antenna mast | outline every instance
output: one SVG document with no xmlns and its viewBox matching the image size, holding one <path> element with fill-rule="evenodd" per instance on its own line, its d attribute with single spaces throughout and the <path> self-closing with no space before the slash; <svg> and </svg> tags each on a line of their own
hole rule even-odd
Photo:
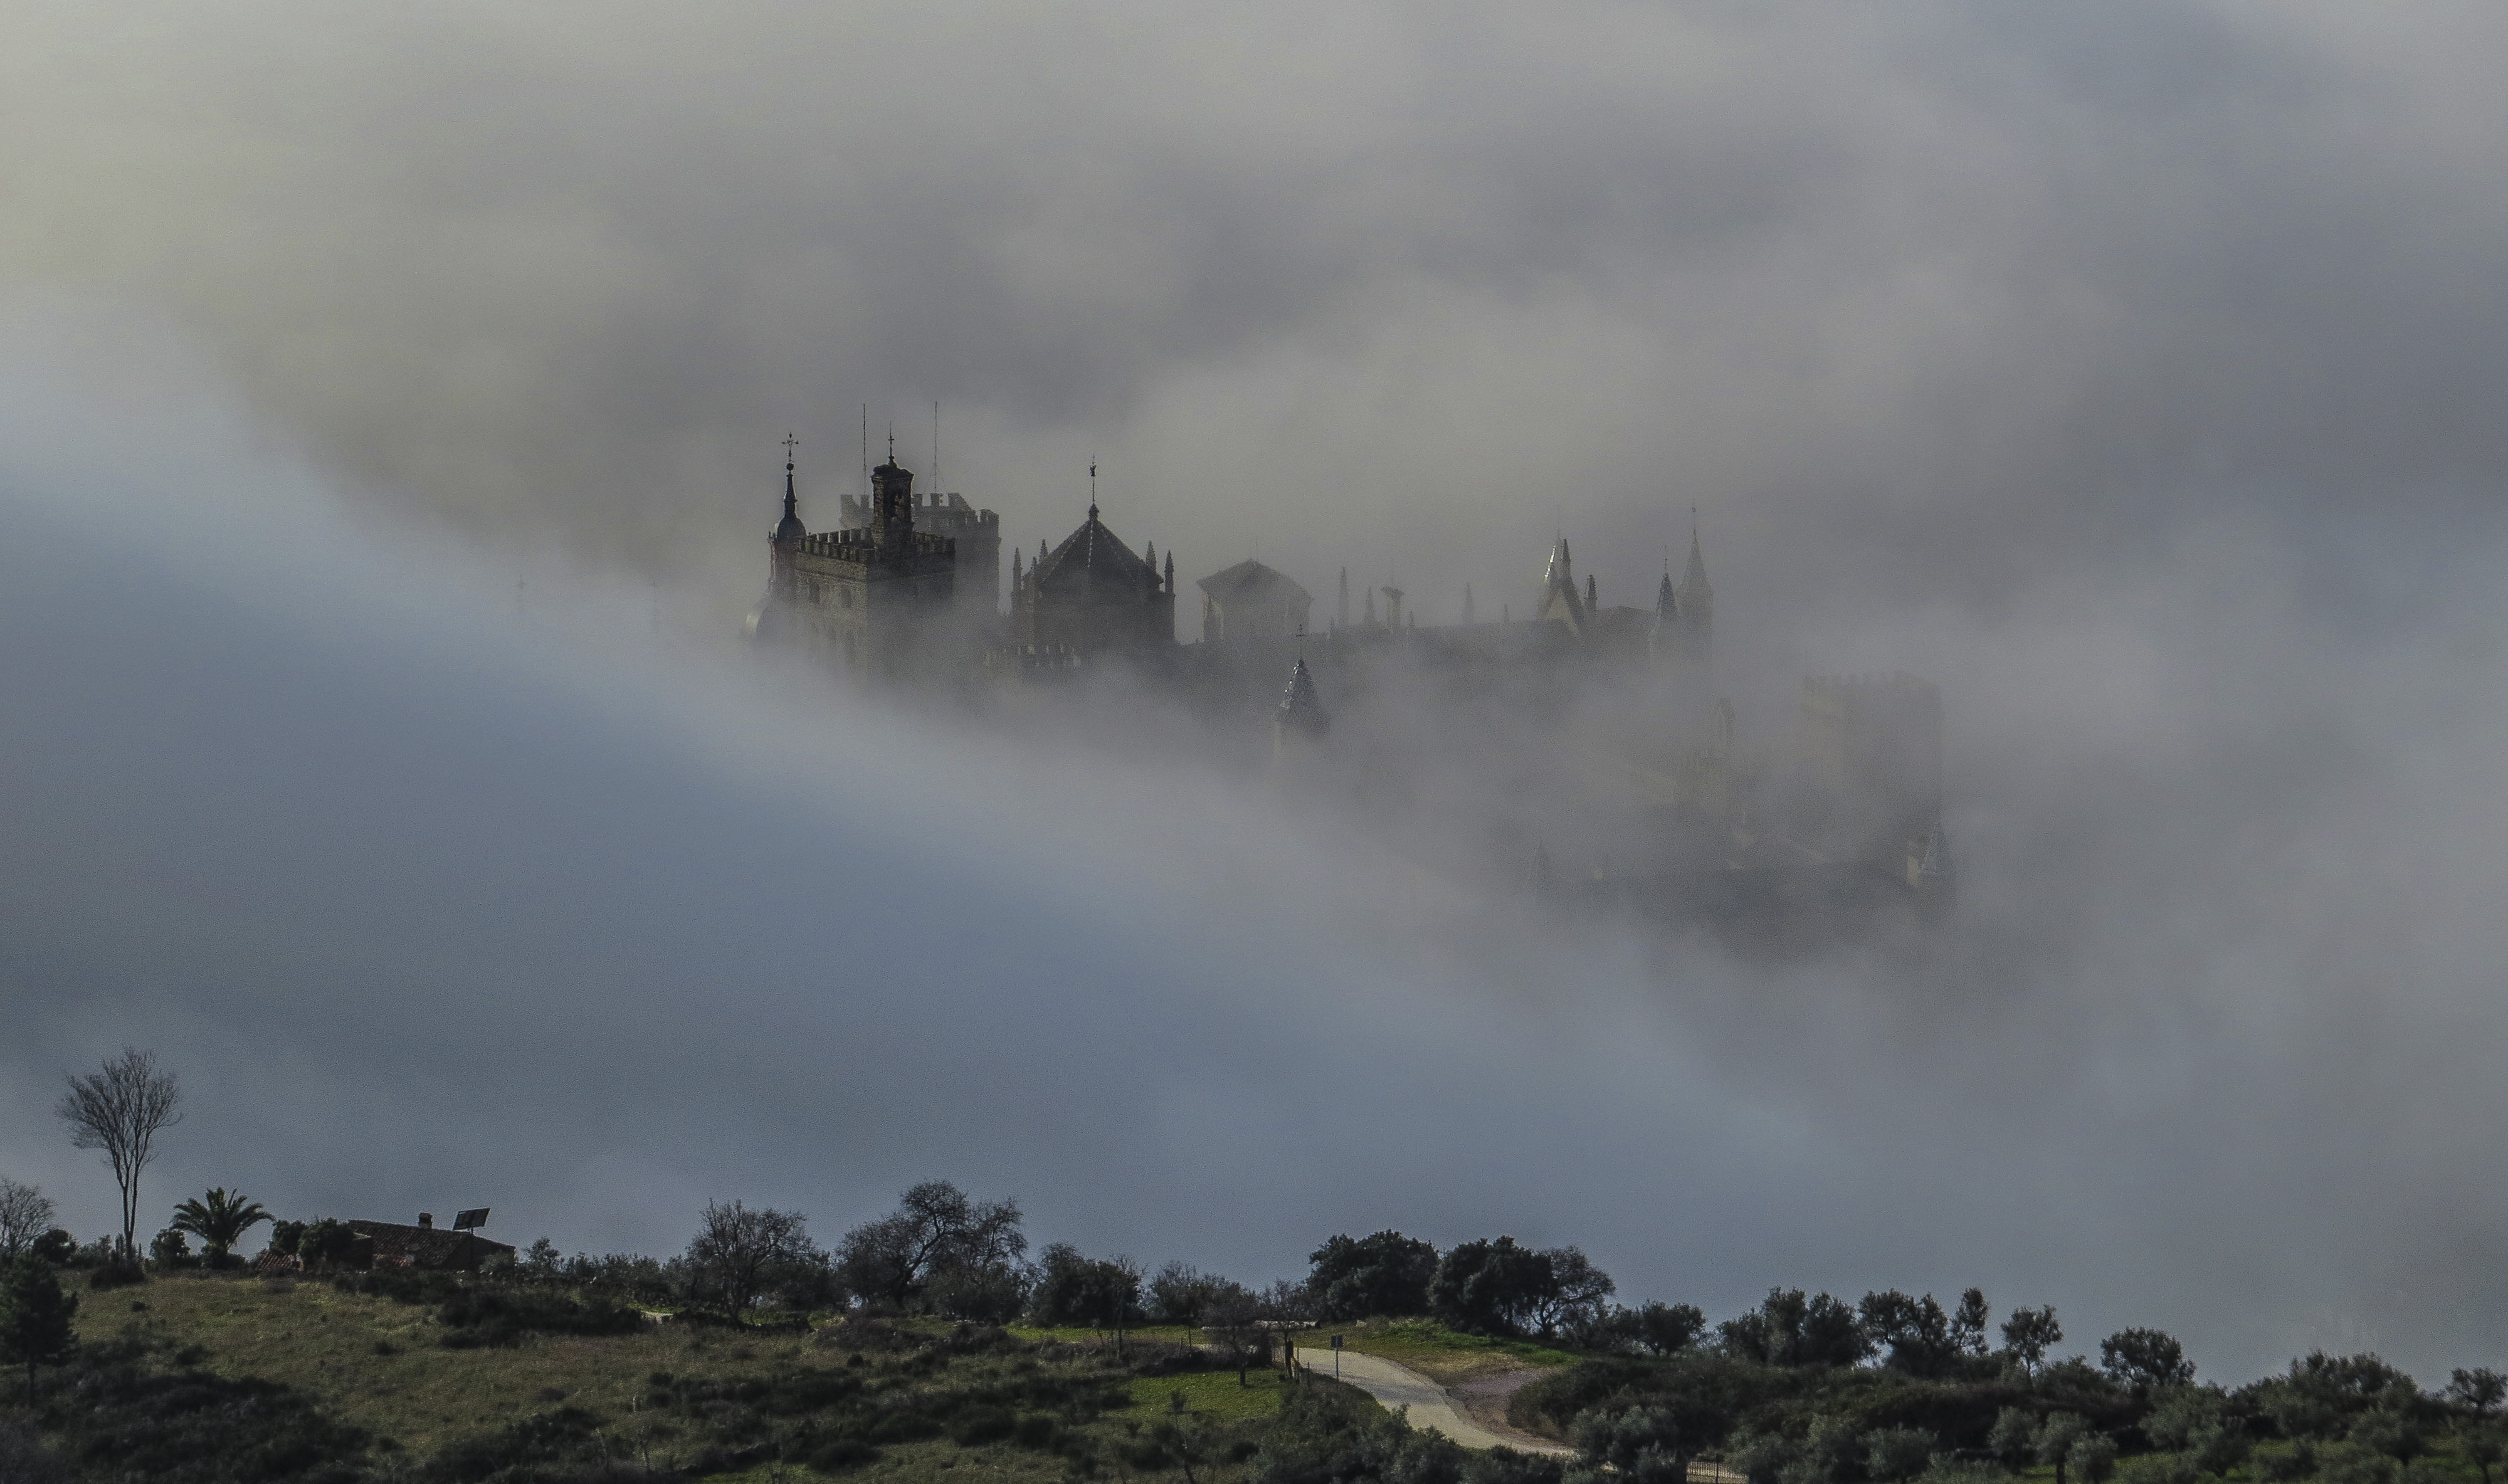
<svg viewBox="0 0 2508 1484">
<path fill-rule="evenodd" d="M 863 405 L 862 439 L 862 458 L 863 499 L 867 509 L 871 496 L 871 490 L 867 453 L 867 403 Z"/>
</svg>

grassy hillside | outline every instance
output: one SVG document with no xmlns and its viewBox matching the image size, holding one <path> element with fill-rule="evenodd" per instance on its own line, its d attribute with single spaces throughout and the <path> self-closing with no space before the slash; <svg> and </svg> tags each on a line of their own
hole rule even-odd
<svg viewBox="0 0 2508 1484">
<path fill-rule="evenodd" d="M 607 1336 L 530 1335 L 509 1346 L 451 1349 L 436 1308 L 346 1292 L 324 1281 L 177 1276 L 132 1289 L 87 1294 L 78 1320 L 81 1340 L 123 1359 L 123 1390 L 155 1385 L 153 1407 L 195 1392 L 202 1419 L 248 1408 L 206 1383 L 274 1383 L 369 1439 L 364 1463 L 445 1479 L 490 1478 L 493 1458 L 572 1465 L 606 1458 L 671 1467 L 707 1466 L 707 1478 L 799 1477 L 793 1465 L 817 1459 L 824 1472 L 936 1480 L 973 1463 L 989 1478 L 1057 1480 L 1100 1471 L 1167 1467 L 1156 1439 L 1180 1427 L 1198 1450 L 1197 1478 L 1218 1484 L 1235 1480 L 1284 1392 L 1278 1373 L 1199 1370 L 1205 1357 L 1157 1336 L 1130 1336 L 1125 1357 L 1091 1332 L 1009 1334 L 938 1323 L 827 1322 L 806 1333 L 765 1333 L 666 1324 Z M 56 1403 L 48 1431 L 75 1452 L 70 1417 Z M 72 1371 L 54 1390 L 96 1392 L 96 1377 Z"/>
</svg>

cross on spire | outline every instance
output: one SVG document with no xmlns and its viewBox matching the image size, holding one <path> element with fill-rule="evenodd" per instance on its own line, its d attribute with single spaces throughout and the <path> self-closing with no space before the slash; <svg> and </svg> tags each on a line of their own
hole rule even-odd
<svg viewBox="0 0 2508 1484">
<path fill-rule="evenodd" d="M 797 447 L 799 441 L 795 435 L 788 432 L 788 437 L 782 442 L 788 453 L 788 471 L 792 468 L 793 458 L 793 452 Z"/>
</svg>

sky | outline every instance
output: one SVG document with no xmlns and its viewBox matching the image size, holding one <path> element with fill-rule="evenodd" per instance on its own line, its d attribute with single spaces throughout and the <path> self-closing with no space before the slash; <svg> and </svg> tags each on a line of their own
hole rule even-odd
<svg viewBox="0 0 2508 1484">
<path fill-rule="evenodd" d="M 191 1108 L 149 1178 L 152 1207 L 220 1183 L 301 1216 L 495 1206 L 494 1235 L 587 1249 L 675 1249 L 709 1198 L 795 1206 L 830 1239 L 928 1176 L 1022 1201 L 1035 1237 L 1272 1278 L 1337 1230 L 1579 1243 L 1637 1297 L 1736 1312 L 1775 1283 L 2055 1302 L 2075 1350 L 2127 1323 L 2170 1327 L 2211 1377 L 2243 1380 L 2309 1348 L 2377 1349 L 2425 1380 L 2501 1356 L 2502 727 L 2504 114 L 2495 9 L 2229 5 L 1306 6 L 337 7 L 18 5 L 0 22 L 0 1174 L 40 1182 L 84 1234 L 109 1223 L 112 1187 L 48 1116 L 63 1075 L 138 1043 L 182 1074 Z M 941 471 L 1028 550 L 1080 521 L 1094 462 L 1109 524 L 1197 575 L 1255 555 L 1326 595 L 1338 570 L 1405 587 L 1425 622 L 1529 603 L 1557 534 L 1614 601 L 1643 602 L 1696 521 L 1716 582 L 1719 657 L 1749 733 L 1779 734 L 1799 675 L 1910 670 L 1941 684 L 1959 918 L 1931 944 L 1769 962 L 1489 902 L 1386 843 L 1193 755 L 957 725 L 839 689 L 739 647 L 792 431 L 814 526 L 858 479 L 862 420 L 927 469 L 938 403 Z"/>
</svg>

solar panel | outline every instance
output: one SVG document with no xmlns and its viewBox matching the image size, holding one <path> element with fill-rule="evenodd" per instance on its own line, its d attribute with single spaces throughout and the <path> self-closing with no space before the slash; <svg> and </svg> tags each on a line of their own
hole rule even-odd
<svg viewBox="0 0 2508 1484">
<path fill-rule="evenodd" d="M 453 1225 L 455 1230 L 470 1230 L 479 1228 L 485 1225 L 489 1215 L 489 1207 L 462 1209 L 457 1215 Z"/>
</svg>

